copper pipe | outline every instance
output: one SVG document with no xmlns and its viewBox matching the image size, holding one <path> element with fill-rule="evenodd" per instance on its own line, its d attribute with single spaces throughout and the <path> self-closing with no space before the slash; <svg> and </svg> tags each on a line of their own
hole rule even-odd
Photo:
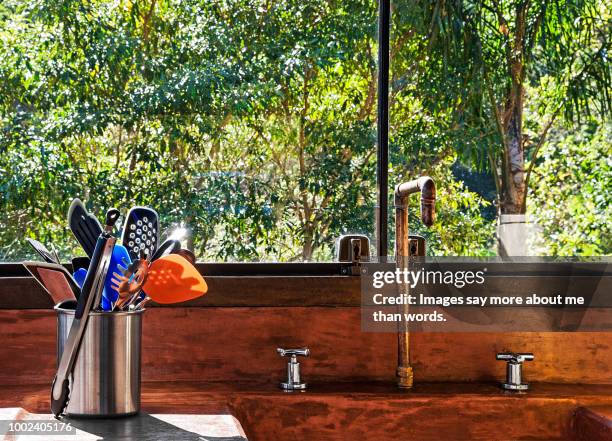
<svg viewBox="0 0 612 441">
<path fill-rule="evenodd" d="M 402 271 L 408 270 L 410 257 L 409 243 L 408 212 L 408 199 L 410 194 L 421 192 L 421 220 L 427 226 L 431 226 L 435 219 L 435 184 L 432 178 L 426 176 L 395 186 L 395 208 L 396 212 L 395 221 L 396 234 L 395 249 L 396 267 Z M 398 361 L 397 374 L 398 388 L 411 388 L 413 384 L 413 370 L 410 364 L 409 325 L 407 321 L 403 320 L 398 323 Z M 409 284 L 399 283 L 398 288 L 399 294 L 409 294 Z M 401 305 L 399 314 L 408 314 L 408 305 Z"/>
<path fill-rule="evenodd" d="M 421 219 L 424 224 L 429 227 L 434 223 L 435 217 L 435 201 L 436 195 L 435 184 L 432 178 L 425 176 L 399 185 L 395 189 L 395 197 L 396 207 L 399 205 L 407 205 L 407 198 L 410 194 L 420 192 L 421 194 Z"/>
</svg>

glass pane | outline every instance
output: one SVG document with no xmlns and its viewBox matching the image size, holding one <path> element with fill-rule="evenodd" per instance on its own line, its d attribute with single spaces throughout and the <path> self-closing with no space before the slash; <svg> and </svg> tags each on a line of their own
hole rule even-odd
<svg viewBox="0 0 612 441">
<path fill-rule="evenodd" d="M 0 186 L 3 190 L 0 217 L 0 261 L 36 257 L 24 241 L 29 236 L 57 249 L 64 260 L 83 253 L 67 228 L 66 213 L 72 198 L 79 197 L 100 220 L 111 205 L 125 213 L 133 205 L 147 205 L 159 211 L 163 239 L 178 227 L 188 230 L 186 243 L 202 261 L 332 261 L 335 238 L 346 232 L 374 235 L 376 136 L 376 3 L 371 1 L 293 1 L 279 3 L 260 0 L 223 1 L 195 0 L 155 3 L 118 1 L 70 2 L 14 0 L 0 4 Z"/>
<path fill-rule="evenodd" d="M 610 16 L 610 2 L 585 2 L 574 8 L 553 11 L 541 2 L 486 1 L 422 2 L 394 0 L 392 7 L 390 114 L 390 187 L 422 175 L 432 175 L 438 187 L 437 222 L 431 229 L 425 229 L 417 218 L 419 202 L 416 195 L 411 198 L 410 232 L 425 235 L 428 241 L 428 254 L 455 256 L 509 255 L 514 256 L 596 256 L 612 254 L 610 148 L 612 137 L 610 114 L 610 68 L 604 35 L 609 33 L 605 26 Z"/>
</svg>

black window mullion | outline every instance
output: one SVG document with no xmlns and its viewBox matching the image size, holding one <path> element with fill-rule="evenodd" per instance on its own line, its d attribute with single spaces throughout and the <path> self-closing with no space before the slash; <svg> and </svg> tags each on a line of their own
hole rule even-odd
<svg viewBox="0 0 612 441">
<path fill-rule="evenodd" d="M 388 142 L 389 122 L 388 94 L 389 82 L 389 45 L 390 23 L 390 0 L 379 0 L 378 35 L 378 98 L 377 121 L 377 196 L 376 231 L 377 253 L 379 258 L 384 259 L 388 254 L 388 172 L 389 150 Z"/>
</svg>

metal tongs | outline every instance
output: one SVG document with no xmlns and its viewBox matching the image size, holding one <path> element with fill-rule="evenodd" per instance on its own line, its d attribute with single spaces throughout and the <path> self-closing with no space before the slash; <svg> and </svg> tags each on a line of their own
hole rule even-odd
<svg viewBox="0 0 612 441">
<path fill-rule="evenodd" d="M 53 381 L 51 395 L 51 410 L 56 418 L 63 414 L 67 406 L 70 395 L 70 383 L 74 366 L 87 325 L 90 312 L 99 305 L 116 238 L 111 235 L 114 226 L 119 216 L 119 211 L 115 209 L 109 209 L 106 215 L 105 227 L 97 240 L 86 277 L 78 301 L 74 317 L 56 375 Z"/>
</svg>

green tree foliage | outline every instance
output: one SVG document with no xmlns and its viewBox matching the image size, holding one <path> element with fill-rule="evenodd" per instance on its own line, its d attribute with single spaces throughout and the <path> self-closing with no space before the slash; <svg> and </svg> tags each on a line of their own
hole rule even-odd
<svg viewBox="0 0 612 441">
<path fill-rule="evenodd" d="M 192 247 L 201 258 L 212 260 L 330 260 L 335 238 L 348 231 L 372 234 L 374 221 L 376 148 L 376 3 L 369 0 L 328 1 L 200 0 L 81 1 L 77 0 L 7 0 L 0 5 L 0 185 L 2 192 L 0 219 L 0 260 L 27 257 L 23 237 L 34 237 L 59 247 L 65 258 L 79 252 L 66 227 L 65 216 L 71 197 L 81 197 L 100 218 L 104 208 L 115 206 L 124 211 L 134 204 L 154 206 L 160 213 L 162 224 L 169 228 L 182 222 L 191 229 Z M 482 212 L 489 203 L 454 178 L 449 168 L 459 152 L 496 137 L 457 115 L 457 93 L 468 84 L 455 63 L 446 72 L 432 67 L 422 30 L 411 16 L 423 10 L 402 2 L 395 4 L 392 49 L 391 132 L 391 183 L 428 173 L 440 182 L 439 223 L 428 235 L 430 253 L 486 255 L 491 252 L 493 220 L 483 218 Z"/>
<path fill-rule="evenodd" d="M 538 184 L 531 189 L 528 211 L 530 218 L 542 231 L 535 237 L 540 254 L 567 256 L 580 255 L 595 256 L 612 254 L 612 207 L 610 203 L 612 187 L 612 126 L 608 124 L 600 127 L 592 123 L 583 126 L 578 130 L 569 133 L 563 129 L 552 132 L 549 141 L 542 149 L 542 160 L 534 169 L 534 180 Z"/>
<path fill-rule="evenodd" d="M 609 58 L 612 25 L 610 1 L 584 0 L 438 0 L 413 2 L 413 6 L 400 9 L 416 38 L 414 43 L 419 45 L 421 74 L 417 75 L 419 87 L 414 90 L 432 109 L 437 109 L 436 121 L 444 130 L 454 134 L 460 133 L 456 148 L 463 158 L 476 166 L 489 169 L 494 176 L 498 192 L 500 214 L 524 214 L 531 172 L 548 132 L 560 114 L 570 121 L 580 120 L 581 115 L 594 113 L 608 118 L 611 108 L 612 67 Z M 539 129 L 534 137 L 526 137 L 523 112 L 526 106 L 526 88 L 539 85 L 542 78 L 552 83 L 546 100 L 541 101 Z"/>
</svg>

